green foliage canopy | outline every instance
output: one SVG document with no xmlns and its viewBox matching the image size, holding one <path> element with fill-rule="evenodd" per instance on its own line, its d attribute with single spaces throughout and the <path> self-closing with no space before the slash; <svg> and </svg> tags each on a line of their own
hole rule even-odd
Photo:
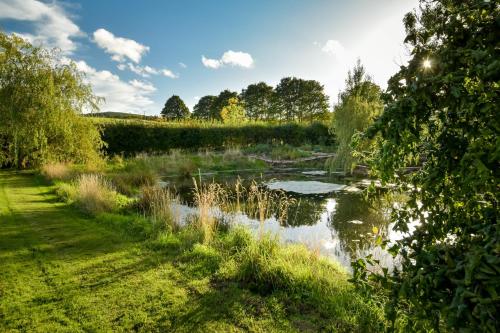
<svg viewBox="0 0 500 333">
<path fill-rule="evenodd" d="M 359 160 L 353 156 L 353 152 L 352 145 L 354 140 L 353 135 L 363 132 L 373 123 L 375 118 L 382 112 L 383 106 L 380 87 L 373 83 L 370 78 L 366 73 L 359 60 L 353 70 L 348 72 L 345 90 L 339 94 L 339 103 L 335 106 L 332 121 L 331 128 L 336 137 L 336 141 L 338 145 L 336 156 L 332 159 L 330 167 L 333 169 L 341 169 L 345 171 L 350 171 Z M 364 140 L 361 148 L 361 141 L 357 147 L 358 150 L 371 150 L 372 140 Z"/>
<path fill-rule="evenodd" d="M 216 98 L 213 102 L 212 105 L 210 112 L 210 119 L 217 120 L 222 120 L 221 117 L 221 112 L 223 108 L 229 104 L 229 100 L 232 98 L 237 98 L 238 94 L 229 90 L 226 89 L 221 92 Z"/>
<path fill-rule="evenodd" d="M 387 105 L 381 117 L 368 132 L 369 137 L 379 133 L 381 138 L 377 152 L 373 155 L 372 165 L 384 182 L 393 182 L 399 190 L 409 192 L 410 199 L 404 205 L 393 209 L 394 228 L 405 233 L 411 220 L 420 223 L 413 233 L 389 248 L 401 256 L 402 268 L 392 276 L 381 274 L 367 275 L 360 260 L 355 266 L 355 276 L 360 282 L 367 278 L 378 282 L 389 290 L 394 302 L 388 307 L 389 314 L 396 323 L 400 313 L 406 313 L 410 319 L 406 329 L 423 330 L 425 322 L 440 332 L 444 325 L 455 331 L 472 332 L 497 332 L 500 327 L 500 228 L 498 223 L 500 135 L 499 99 L 500 89 L 500 7 L 497 1 L 442 0 L 438 1 L 421 1 L 420 13 L 408 13 L 404 20 L 406 31 L 406 42 L 411 52 L 410 62 L 391 78 L 384 98 Z M 413 165 L 421 165 L 421 170 L 411 174 L 404 174 L 401 169 Z"/>
<path fill-rule="evenodd" d="M 224 123 L 240 123 L 245 121 L 245 110 L 243 105 L 238 98 L 230 98 L 227 105 L 222 109 L 221 114 L 221 118 Z"/>
<path fill-rule="evenodd" d="M 161 112 L 161 114 L 164 118 L 171 119 L 181 119 L 189 117 L 190 113 L 188 108 L 180 97 L 176 95 L 172 95 L 166 102 L 164 107 Z"/>
<path fill-rule="evenodd" d="M 212 95 L 208 95 L 200 98 L 200 99 L 193 109 L 193 117 L 197 119 L 208 120 L 212 118 L 211 116 L 211 112 L 212 106 L 217 97 Z"/>
<path fill-rule="evenodd" d="M 312 121 L 326 118 L 329 109 L 328 102 L 328 97 L 324 92 L 324 88 L 319 82 L 312 80 L 305 80 L 293 77 L 287 77 L 282 79 L 275 89 L 272 108 L 275 117 L 281 120 L 289 121 L 294 120 L 303 121 L 307 120 Z"/>
<path fill-rule="evenodd" d="M 268 85 L 264 82 L 260 82 L 255 84 L 250 84 L 247 88 L 242 90 L 241 94 L 241 98 L 244 103 L 246 116 L 250 119 L 257 120 L 267 120 L 272 119 L 271 106 L 274 91 L 272 87 Z"/>
<path fill-rule="evenodd" d="M 34 167 L 49 161 L 63 161 L 86 162 L 99 160 L 99 151 L 103 145 L 98 130 L 89 120 L 79 115 L 86 110 L 96 110 L 99 99 L 94 96 L 89 85 L 84 84 L 82 76 L 73 63 L 64 64 L 57 52 L 35 47 L 14 35 L 8 35 L 0 32 L 0 166 L 27 167 Z"/>
</svg>

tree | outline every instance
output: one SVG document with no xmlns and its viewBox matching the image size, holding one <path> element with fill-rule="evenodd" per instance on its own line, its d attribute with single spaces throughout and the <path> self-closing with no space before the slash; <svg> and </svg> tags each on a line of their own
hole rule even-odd
<svg viewBox="0 0 500 333">
<path fill-rule="evenodd" d="M 227 105 L 222 108 L 221 114 L 221 118 L 224 123 L 237 123 L 245 121 L 245 110 L 243 105 L 238 98 L 230 98 Z"/>
<path fill-rule="evenodd" d="M 365 131 L 369 126 L 373 124 L 375 118 L 379 116 L 383 108 L 383 104 L 381 98 L 381 91 L 380 87 L 373 83 L 370 78 L 366 73 L 359 60 L 353 70 L 348 72 L 345 90 L 339 94 L 339 102 L 335 107 L 331 127 L 330 127 L 335 136 L 338 145 L 336 155 L 332 160 L 330 166 L 331 170 L 340 168 L 347 172 L 351 170 L 359 160 L 353 154 L 353 135 Z M 373 140 L 363 140 L 363 148 L 359 141 L 356 149 L 365 151 L 374 149 L 372 147 Z"/>
<path fill-rule="evenodd" d="M 273 87 L 269 86 L 264 82 L 260 82 L 258 83 L 249 85 L 246 89 L 242 90 L 241 98 L 244 103 L 245 107 L 245 111 L 248 118 L 256 120 L 268 120 L 272 119 L 271 106 L 272 99 L 273 95 Z"/>
<path fill-rule="evenodd" d="M 275 89 L 275 94 L 273 100 L 273 111 L 278 119 L 287 121 L 296 120 L 300 121 L 320 119 L 326 116 L 328 109 L 328 97 L 325 95 L 323 86 L 316 81 L 312 80 L 304 80 L 293 77 L 288 77 L 282 79 Z"/>
<path fill-rule="evenodd" d="M 211 119 L 219 120 L 223 120 L 221 118 L 221 112 L 223 108 L 229 104 L 229 100 L 232 98 L 237 98 L 238 94 L 235 92 L 230 91 L 226 89 L 227 90 L 224 90 L 217 96 L 212 105 L 210 113 L 211 115 Z"/>
<path fill-rule="evenodd" d="M 172 120 L 175 119 L 183 119 L 189 117 L 190 113 L 188 108 L 180 97 L 176 95 L 172 95 L 166 102 L 164 107 L 161 112 L 162 117 Z"/>
<path fill-rule="evenodd" d="M 211 113 L 212 106 L 216 99 L 216 96 L 208 95 L 207 96 L 203 96 L 194 107 L 193 112 L 193 118 L 208 120 L 212 118 Z"/>
<path fill-rule="evenodd" d="M 13 35 L 8 35 L 0 32 L 0 166 L 25 167 L 36 167 L 47 162 L 66 161 L 85 163 L 100 160 L 100 149 L 104 146 L 98 130 L 90 120 L 79 115 L 86 110 L 97 110 L 100 99 L 93 94 L 90 86 L 84 83 L 84 78 L 74 63 L 65 64 L 56 50 L 48 50 L 36 47 Z"/>
<path fill-rule="evenodd" d="M 366 275 L 361 261 L 355 265 L 354 277 L 361 286 L 370 287 L 364 282 L 366 277 L 385 287 L 393 302 L 387 307 L 390 318 L 396 322 L 422 325 L 406 328 L 425 330 L 424 323 L 441 332 L 443 326 L 448 326 L 451 331 L 494 332 L 499 330 L 500 261 L 499 190 L 500 166 L 499 134 L 500 54 L 498 46 L 498 20 L 500 13 L 499 1 L 471 1 L 455 0 L 425 1 L 421 0 L 420 12 L 407 14 L 404 20 L 406 31 L 405 41 L 411 53 L 410 61 L 390 78 L 384 98 L 386 106 L 382 115 L 368 131 L 367 136 L 380 135 L 381 139 L 371 162 L 373 169 L 384 182 L 391 182 L 395 191 L 405 192 L 409 197 L 405 204 L 394 208 L 392 214 L 396 230 L 407 232 L 410 221 L 417 221 L 419 225 L 412 234 L 390 246 L 390 251 L 399 255 L 402 261 L 400 269 L 392 275 L 380 274 Z M 403 171 L 405 167 L 420 165 L 419 171 L 408 174 Z M 397 320 L 405 312 L 409 320 Z"/>
</svg>

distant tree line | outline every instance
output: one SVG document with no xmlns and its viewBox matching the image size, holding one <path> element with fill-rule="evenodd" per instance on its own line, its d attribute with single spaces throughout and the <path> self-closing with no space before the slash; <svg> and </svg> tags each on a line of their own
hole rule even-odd
<svg viewBox="0 0 500 333">
<path fill-rule="evenodd" d="M 287 77 L 282 79 L 275 88 L 263 82 L 251 84 L 239 93 L 225 89 L 216 96 L 212 95 L 202 96 L 194 107 L 192 115 L 188 112 L 188 108 L 180 98 L 174 95 L 168 99 L 161 113 L 164 118 L 171 119 L 182 119 L 190 116 L 197 119 L 208 120 L 216 120 L 226 122 L 240 121 L 245 120 L 294 121 L 306 121 L 323 120 L 329 117 L 329 97 L 325 94 L 323 85 L 314 80 L 308 80 L 292 77 Z"/>
</svg>

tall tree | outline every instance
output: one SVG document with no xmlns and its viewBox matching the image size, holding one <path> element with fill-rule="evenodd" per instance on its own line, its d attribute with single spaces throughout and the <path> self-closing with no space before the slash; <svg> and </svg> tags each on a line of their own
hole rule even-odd
<svg viewBox="0 0 500 333">
<path fill-rule="evenodd" d="M 282 79 L 275 89 L 272 108 L 275 115 L 278 119 L 287 121 L 296 120 L 300 121 L 320 119 L 326 117 L 328 110 L 328 97 L 325 95 L 323 86 L 316 81 L 312 80 L 305 80 L 293 77 L 287 77 Z"/>
<path fill-rule="evenodd" d="M 176 95 L 172 95 L 166 102 L 164 107 L 161 112 L 162 117 L 173 120 L 174 119 L 183 119 L 189 117 L 190 113 L 188 108 L 180 97 Z"/>
<path fill-rule="evenodd" d="M 402 329 L 445 331 L 444 325 L 457 332 L 494 332 L 500 329 L 499 297 L 500 293 L 500 245 L 499 202 L 500 156 L 499 143 L 500 67 L 499 28 L 500 7 L 496 1 L 456 0 L 420 1 L 420 12 L 413 12 L 405 15 L 406 41 L 412 57 L 389 81 L 384 98 L 386 106 L 380 118 L 368 132 L 369 136 L 380 135 L 381 139 L 372 163 L 373 168 L 384 182 L 391 182 L 393 191 L 404 192 L 408 199 L 392 211 L 396 230 L 406 234 L 411 222 L 419 224 L 413 232 L 390 247 L 391 252 L 399 255 L 401 266 L 394 274 L 371 274 L 369 280 L 378 282 L 376 289 L 385 286 L 394 303 L 387 307 L 393 323 L 407 323 L 413 326 Z M 353 276 L 360 282 L 367 276 L 359 261 Z M 409 174 L 402 172 L 403 168 L 420 164 L 420 170 Z M 404 314 L 410 317 L 397 320 Z M 424 323 L 433 327 L 421 327 Z"/>
<path fill-rule="evenodd" d="M 242 90 L 241 94 L 241 98 L 245 106 L 246 116 L 251 119 L 258 120 L 269 120 L 272 118 L 271 105 L 273 94 L 273 87 L 269 86 L 264 82 L 260 82 L 258 83 L 249 85 L 246 89 Z"/>
<path fill-rule="evenodd" d="M 221 112 L 223 108 L 229 104 L 229 100 L 232 98 L 237 98 L 238 94 L 229 90 L 226 89 L 221 92 L 216 98 L 212 104 L 210 115 L 211 119 L 220 120 L 221 120 Z"/>
<path fill-rule="evenodd" d="M 194 106 L 193 111 L 193 118 L 208 120 L 212 118 L 211 113 L 212 106 L 216 99 L 216 96 L 208 95 L 199 99 L 198 103 Z"/>
<path fill-rule="evenodd" d="M 381 88 L 372 82 L 370 76 L 367 75 L 364 68 L 358 59 L 356 66 L 348 73 L 345 90 L 339 94 L 339 101 L 335 108 L 330 128 L 335 135 L 337 146 L 336 156 L 331 160 L 330 169 L 341 169 L 345 171 L 350 171 L 359 160 L 353 156 L 353 135 L 365 131 L 381 113 L 383 108 L 383 103 L 381 99 Z M 358 142 L 357 150 L 366 151 L 375 149 L 372 147 L 373 140 L 365 140 Z"/>
<path fill-rule="evenodd" d="M 27 167 L 35 167 L 50 161 L 71 161 L 79 163 L 100 160 L 100 149 L 103 145 L 98 130 L 90 120 L 80 115 L 83 111 L 97 111 L 99 99 L 93 94 L 90 86 L 84 83 L 84 78 L 74 63 L 64 64 L 58 52 L 35 47 L 14 35 L 8 35 L 0 32 L 0 166 Z"/>
<path fill-rule="evenodd" d="M 221 114 L 221 118 L 224 123 L 240 123 L 246 120 L 245 115 L 245 110 L 242 103 L 240 102 L 238 98 L 230 98 L 227 105 L 222 108 Z"/>
</svg>

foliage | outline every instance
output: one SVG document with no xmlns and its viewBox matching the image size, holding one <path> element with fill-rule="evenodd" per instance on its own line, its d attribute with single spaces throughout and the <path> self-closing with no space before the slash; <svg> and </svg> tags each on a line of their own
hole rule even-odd
<svg viewBox="0 0 500 333">
<path fill-rule="evenodd" d="M 238 124 L 228 124 L 205 122 L 161 122 L 145 121 L 109 120 L 98 119 L 103 132 L 102 138 L 107 144 L 106 152 L 111 155 L 123 153 L 128 156 L 143 152 L 149 153 L 168 152 L 173 149 L 182 149 L 197 150 L 202 148 L 211 149 L 219 149 L 240 146 L 244 147 L 261 143 L 270 143 L 295 145 L 310 144 L 332 145 L 334 138 L 329 134 L 327 125 L 319 122 L 308 124 L 291 123 L 283 124 L 274 124 L 261 122 Z"/>
<path fill-rule="evenodd" d="M 305 80 L 293 77 L 287 77 L 282 79 L 276 87 L 272 105 L 272 112 L 277 119 L 289 121 L 294 120 L 303 121 L 307 120 L 311 121 L 326 118 L 328 111 L 328 97 L 324 92 L 324 88 L 319 82 L 312 80 Z"/>
<path fill-rule="evenodd" d="M 362 270 L 364 263 L 358 262 L 355 273 L 359 283 L 368 278 L 387 288 L 394 301 L 387 309 L 391 320 L 398 321 L 402 312 L 409 317 L 406 330 L 420 330 L 425 323 L 440 332 L 443 325 L 455 331 L 495 332 L 499 330 L 500 260 L 500 228 L 498 223 L 499 137 L 500 50 L 498 44 L 500 8 L 497 1 L 470 1 L 444 0 L 440 1 L 421 1 L 421 12 L 407 14 L 404 20 L 406 31 L 406 42 L 411 52 L 410 62 L 391 78 L 384 99 L 387 105 L 381 117 L 368 132 L 371 137 L 380 132 L 381 140 L 371 163 L 383 181 L 395 183 L 400 190 L 410 192 L 407 203 L 394 209 L 395 229 L 406 233 L 409 222 L 416 221 L 420 224 L 413 233 L 389 248 L 402 257 L 402 268 L 392 276 L 367 274 Z M 416 164 L 422 166 L 417 172 L 410 174 L 401 173 L 402 168 Z"/>
<path fill-rule="evenodd" d="M 235 92 L 230 91 L 226 89 L 221 92 L 213 101 L 210 110 L 210 119 L 215 120 L 221 120 L 221 112 L 223 108 L 229 104 L 229 100 L 232 98 L 237 98 L 238 94 Z"/>
<path fill-rule="evenodd" d="M 381 98 L 381 91 L 380 87 L 373 83 L 368 75 L 367 76 L 364 69 L 359 60 L 353 70 L 348 72 L 345 90 L 339 94 L 339 102 L 335 107 L 331 127 L 332 131 L 336 136 L 338 147 L 335 158 L 333 158 L 329 168 L 336 169 L 340 168 L 347 172 L 351 170 L 359 160 L 353 156 L 352 146 L 353 144 L 353 135 L 364 131 L 373 123 L 375 118 L 380 115 L 383 105 Z M 358 150 L 372 150 L 370 141 L 366 140 L 356 146 Z"/>
<path fill-rule="evenodd" d="M 240 95 L 245 107 L 245 112 L 247 117 L 251 119 L 258 120 L 267 120 L 273 118 L 271 110 L 271 105 L 274 92 L 272 87 L 268 85 L 264 82 L 260 82 L 255 84 L 251 84 L 245 89 L 243 89 Z"/>
<path fill-rule="evenodd" d="M 224 123 L 240 123 L 245 121 L 245 109 L 241 103 L 238 98 L 230 98 L 227 105 L 222 108 L 221 113 L 221 118 Z"/>
<path fill-rule="evenodd" d="M 189 117 L 190 113 L 188 108 L 180 97 L 176 95 L 172 95 L 166 102 L 164 107 L 161 112 L 161 114 L 164 118 L 171 119 L 181 119 Z"/>
<path fill-rule="evenodd" d="M 103 145 L 97 128 L 88 119 L 78 115 L 85 110 L 95 110 L 99 100 L 92 93 L 91 87 L 83 83 L 83 78 L 73 63 L 65 64 L 57 52 L 35 47 L 14 35 L 10 35 L 0 32 L 0 166 L 27 167 L 39 166 L 48 162 L 68 161 L 81 162 L 95 161 L 99 159 L 99 151 Z"/>
<path fill-rule="evenodd" d="M 211 109 L 212 111 L 212 106 L 215 101 L 217 97 L 215 96 L 208 95 L 200 98 L 198 102 L 194 107 L 193 110 L 193 115 L 192 113 L 193 118 L 205 120 L 209 120 L 212 118 Z"/>
</svg>

